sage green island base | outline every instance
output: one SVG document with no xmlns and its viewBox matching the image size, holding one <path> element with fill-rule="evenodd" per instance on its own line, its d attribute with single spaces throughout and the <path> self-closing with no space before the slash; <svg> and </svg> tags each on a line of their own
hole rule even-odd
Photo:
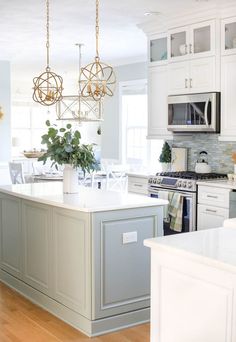
<svg viewBox="0 0 236 342">
<path fill-rule="evenodd" d="M 149 321 L 150 289 L 150 261 L 149 250 L 143 246 L 143 240 L 162 234 L 162 210 L 167 201 L 154 199 L 139 195 L 122 194 L 80 187 L 79 195 L 63 195 L 61 183 L 37 183 L 31 184 L 5 186 L 0 188 L 1 267 L 0 280 L 15 289 L 33 302 L 44 308 L 89 336 L 93 336 Z"/>
</svg>

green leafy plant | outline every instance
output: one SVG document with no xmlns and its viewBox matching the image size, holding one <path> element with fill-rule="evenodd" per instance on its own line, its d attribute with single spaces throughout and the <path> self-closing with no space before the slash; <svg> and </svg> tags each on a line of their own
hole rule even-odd
<svg viewBox="0 0 236 342">
<path fill-rule="evenodd" d="M 48 128 L 48 132 L 42 136 L 42 144 L 47 144 L 47 151 L 37 160 L 45 162 L 46 164 L 47 158 L 54 162 L 51 164 L 58 168 L 58 165 L 69 164 L 76 168 L 80 168 L 84 171 L 90 172 L 96 168 L 96 162 L 94 154 L 92 145 L 86 145 L 80 143 L 81 135 L 78 130 L 72 131 L 72 125 L 67 123 L 66 128 L 60 128 L 58 129 L 56 125 L 51 125 L 49 120 L 47 120 L 46 124 Z"/>
<path fill-rule="evenodd" d="M 161 153 L 159 157 L 159 162 L 164 163 L 170 163 L 171 161 L 171 149 L 168 143 L 166 141 L 163 145 Z"/>
</svg>

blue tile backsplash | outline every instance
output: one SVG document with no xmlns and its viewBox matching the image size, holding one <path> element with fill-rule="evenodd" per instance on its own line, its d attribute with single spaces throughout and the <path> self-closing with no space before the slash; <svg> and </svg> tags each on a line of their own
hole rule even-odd
<svg viewBox="0 0 236 342">
<path fill-rule="evenodd" d="M 208 162 L 212 169 L 212 172 L 229 173 L 233 173 L 234 165 L 231 156 L 233 151 L 236 151 L 236 142 L 226 142 L 218 141 L 218 134 L 195 134 L 188 137 L 181 138 L 181 137 L 174 138 L 174 141 L 168 141 L 169 145 L 175 147 L 184 147 L 188 149 L 188 170 L 194 171 L 196 160 L 197 162 L 199 152 L 205 150 L 208 154 Z"/>
</svg>

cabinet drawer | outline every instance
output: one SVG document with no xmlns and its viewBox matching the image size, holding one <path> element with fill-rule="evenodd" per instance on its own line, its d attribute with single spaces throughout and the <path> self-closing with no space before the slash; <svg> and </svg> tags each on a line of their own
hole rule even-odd
<svg viewBox="0 0 236 342">
<path fill-rule="evenodd" d="M 198 189 L 198 203 L 202 204 L 206 204 L 212 206 L 220 207 L 225 208 L 229 208 L 229 204 L 230 194 L 231 190 L 229 189 L 216 188 L 205 186 L 199 186 Z"/>
<path fill-rule="evenodd" d="M 131 192 L 143 194 L 148 194 L 148 179 L 146 178 L 132 177 L 128 177 L 128 191 Z"/>
<path fill-rule="evenodd" d="M 198 213 L 197 230 L 200 230 L 212 228 L 222 227 L 225 219 L 229 218 L 229 209 L 216 207 L 214 206 L 210 206 L 206 205 L 198 204 Z"/>
</svg>

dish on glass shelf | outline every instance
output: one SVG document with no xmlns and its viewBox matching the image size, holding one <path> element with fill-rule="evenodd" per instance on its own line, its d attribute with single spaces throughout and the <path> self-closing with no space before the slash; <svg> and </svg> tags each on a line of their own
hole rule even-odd
<svg viewBox="0 0 236 342">
<path fill-rule="evenodd" d="M 46 151 L 42 151 L 32 150 L 30 151 L 24 151 L 23 153 L 26 158 L 38 158 L 42 156 L 45 152 Z"/>
</svg>

